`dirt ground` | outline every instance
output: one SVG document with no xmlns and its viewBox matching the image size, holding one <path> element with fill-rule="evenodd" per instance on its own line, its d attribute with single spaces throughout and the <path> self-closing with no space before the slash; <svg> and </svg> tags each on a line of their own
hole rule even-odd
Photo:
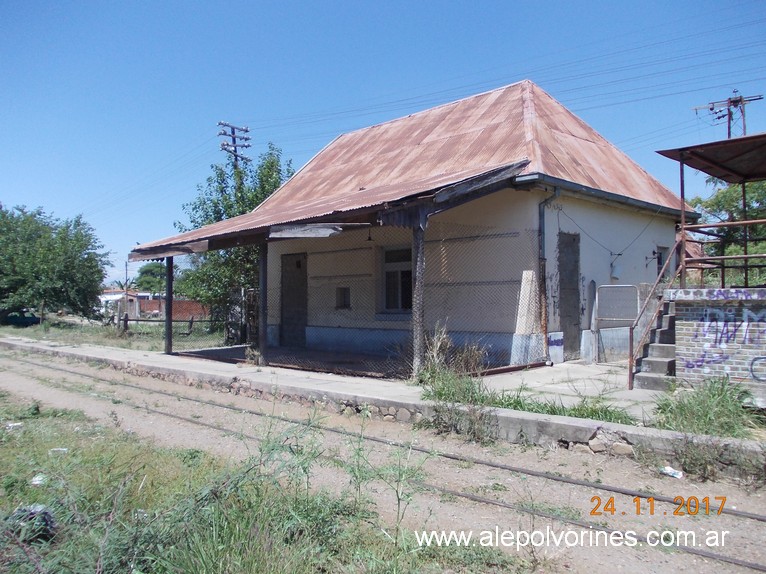
<svg viewBox="0 0 766 574">
<path fill-rule="evenodd" d="M 656 468 L 666 463 L 657 459 L 650 465 L 629 459 L 560 448 L 548 449 L 505 444 L 483 447 L 400 423 L 367 420 L 364 429 L 365 435 L 412 443 L 422 447 L 604 484 L 630 488 L 672 497 L 711 499 L 710 514 L 673 516 L 676 505 L 656 502 L 651 517 L 646 500 L 640 502 L 642 514 L 637 516 L 633 498 L 597 489 L 551 481 L 479 465 L 411 452 L 410 465 L 422 465 L 426 483 L 636 533 L 637 537 L 652 531 L 695 531 L 696 548 L 766 566 L 766 523 L 718 514 L 715 497 L 726 496 L 726 507 L 766 516 L 766 500 L 761 489 L 726 479 L 706 482 L 663 476 Z M 152 378 L 130 376 L 117 371 L 54 358 L 0 351 L 0 389 L 23 401 L 39 401 L 42 405 L 81 410 L 92 419 L 151 440 L 160 446 L 203 449 L 234 462 L 258 452 L 258 438 L 269 433 L 269 423 L 264 417 L 183 400 L 189 397 L 228 406 L 304 420 L 311 414 L 302 404 L 270 403 L 247 397 L 188 387 Z M 618 544 L 618 538 L 610 545 L 596 539 L 588 529 L 438 492 L 416 492 L 403 522 L 414 531 L 472 531 L 475 540 L 506 531 L 542 532 L 528 546 L 502 548 L 537 562 L 540 572 L 616 573 L 745 572 L 749 569 L 660 546 Z M 348 475 L 335 464 L 319 464 L 312 474 L 313 486 L 340 492 L 349 487 Z M 365 488 L 387 525 L 396 522 L 396 504 L 391 487 L 375 482 Z M 350 438 L 325 431 L 319 443 L 325 459 L 348 459 L 351 453 Z M 321 412 L 321 424 L 361 432 L 362 418 Z M 376 443 L 364 444 L 372 465 L 390 463 L 398 447 Z M 47 367 L 61 367 L 79 374 L 57 372 Z M 128 383 L 142 388 L 136 390 L 113 383 Z M 81 375 L 88 375 L 114 382 L 99 382 Z M 704 544 L 717 536 L 718 547 Z M 218 426 L 227 431 L 204 427 L 196 423 Z M 606 506 L 613 496 L 614 514 Z M 163 411 L 189 420 L 164 416 Z M 151 391 L 163 391 L 177 396 L 161 395 Z M 33 366 L 23 360 L 45 365 Z"/>
</svg>

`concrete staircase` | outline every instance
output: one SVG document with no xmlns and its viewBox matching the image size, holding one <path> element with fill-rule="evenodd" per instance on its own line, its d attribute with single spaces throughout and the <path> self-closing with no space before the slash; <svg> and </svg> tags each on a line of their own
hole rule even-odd
<svg viewBox="0 0 766 574">
<path fill-rule="evenodd" d="M 676 374 L 675 353 L 675 302 L 664 302 L 655 326 L 650 331 L 648 342 L 644 346 L 642 356 L 637 360 L 636 365 L 637 372 L 634 376 L 634 388 L 657 390 L 668 390 Z"/>
</svg>

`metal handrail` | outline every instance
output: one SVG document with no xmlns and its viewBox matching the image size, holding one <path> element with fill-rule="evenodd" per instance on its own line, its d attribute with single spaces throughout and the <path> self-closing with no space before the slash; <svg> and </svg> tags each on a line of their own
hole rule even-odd
<svg viewBox="0 0 766 574">
<path fill-rule="evenodd" d="M 636 348 L 634 344 L 634 332 L 646 310 L 649 302 L 655 295 L 660 284 L 662 283 L 672 258 L 668 257 L 659 273 L 657 278 L 645 300 L 635 320 L 629 330 L 628 389 L 633 390 L 634 373 L 637 356 Z M 653 314 L 639 340 L 638 349 L 642 347 L 656 320 L 662 307 L 662 299 Z M 680 273 L 681 267 L 679 265 L 670 281 L 668 285 L 672 285 Z M 671 253 L 676 253 L 682 241 L 679 239 L 674 246 Z"/>
</svg>

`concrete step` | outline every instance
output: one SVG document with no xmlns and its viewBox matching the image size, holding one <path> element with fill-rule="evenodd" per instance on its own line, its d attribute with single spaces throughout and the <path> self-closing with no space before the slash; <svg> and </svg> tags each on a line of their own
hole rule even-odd
<svg viewBox="0 0 766 574">
<path fill-rule="evenodd" d="M 675 359 L 651 357 L 641 359 L 641 373 L 651 373 L 655 374 L 675 376 Z"/>
<path fill-rule="evenodd" d="M 653 335 L 652 341 L 653 343 L 668 344 L 675 345 L 675 329 L 657 329 Z"/>
<path fill-rule="evenodd" d="M 651 343 L 649 346 L 648 357 L 653 358 L 675 358 L 675 344 Z"/>
<path fill-rule="evenodd" d="M 642 389 L 664 391 L 670 390 L 674 377 L 655 373 L 639 372 L 634 375 L 634 389 Z"/>
<path fill-rule="evenodd" d="M 659 328 L 666 330 L 675 330 L 675 319 L 676 319 L 675 315 L 670 315 L 666 314 L 661 316 Z"/>
<path fill-rule="evenodd" d="M 670 301 L 672 302 L 665 301 L 663 305 L 663 313 L 669 315 L 674 315 L 675 313 L 675 305 L 676 305 L 675 301 Z"/>
</svg>

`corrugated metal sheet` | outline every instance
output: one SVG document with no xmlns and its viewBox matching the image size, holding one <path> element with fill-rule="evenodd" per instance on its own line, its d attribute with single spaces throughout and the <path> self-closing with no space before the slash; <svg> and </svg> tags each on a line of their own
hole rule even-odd
<svg viewBox="0 0 766 574">
<path fill-rule="evenodd" d="M 754 135 L 746 136 L 674 149 L 658 151 L 661 155 L 677 161 L 683 160 L 686 165 L 730 183 L 766 180 L 766 132 Z"/>
<path fill-rule="evenodd" d="M 183 234 L 138 246 L 133 255 L 144 250 L 221 237 L 281 224 L 302 221 L 369 208 L 423 193 L 525 159 L 531 160 L 523 174 L 539 173 L 659 206 L 678 209 L 680 199 L 531 81 L 518 83 L 378 125 L 341 135 L 316 156 L 253 212 Z"/>
</svg>

